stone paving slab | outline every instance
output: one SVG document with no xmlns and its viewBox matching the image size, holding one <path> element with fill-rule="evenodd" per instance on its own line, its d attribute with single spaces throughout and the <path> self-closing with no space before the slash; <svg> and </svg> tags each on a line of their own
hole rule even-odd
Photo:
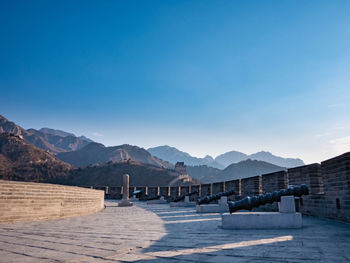
<svg viewBox="0 0 350 263">
<path fill-rule="evenodd" d="M 106 201 L 107 208 L 103 211 L 94 215 L 56 220 L 10 224 L 0 224 L 0 263 L 23 262 L 23 263 L 52 262 L 74 263 L 79 262 L 223 262 L 350 262 L 350 225 L 332 221 L 303 216 L 304 227 L 300 229 L 264 230 L 226 230 L 220 228 L 221 222 L 220 214 L 197 214 L 194 208 L 171 208 L 167 205 L 148 205 L 144 202 L 136 202 L 134 207 L 117 207 L 114 201 Z"/>
</svg>

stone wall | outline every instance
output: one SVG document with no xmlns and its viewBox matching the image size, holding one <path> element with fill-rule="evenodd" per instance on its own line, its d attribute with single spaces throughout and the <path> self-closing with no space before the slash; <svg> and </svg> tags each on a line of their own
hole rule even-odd
<svg viewBox="0 0 350 263">
<path fill-rule="evenodd" d="M 163 186 L 165 187 L 160 187 L 160 196 L 162 196 L 166 199 L 168 199 L 168 198 L 170 195 L 170 187 L 168 186 Z"/>
<path fill-rule="evenodd" d="M 241 179 L 241 195 L 243 196 L 247 196 L 258 195 L 262 192 L 261 176 L 255 176 L 253 177 L 245 178 Z"/>
<path fill-rule="evenodd" d="M 52 219 L 76 216 L 87 215 L 98 212 L 104 208 L 104 191 L 100 191 L 86 188 L 66 186 L 51 184 L 34 183 L 10 181 L 0 180 L 0 223 L 5 223 L 23 221 Z"/>
<path fill-rule="evenodd" d="M 232 201 L 235 201 L 245 197 L 267 193 L 286 188 L 291 185 L 296 185 L 305 184 L 309 187 L 310 195 L 295 199 L 297 210 L 305 214 L 350 222 L 350 152 L 342 155 L 325 161 L 320 164 L 316 163 L 273 173 L 259 175 L 247 178 L 209 184 L 175 187 L 161 186 L 163 187 L 136 187 L 141 190 L 146 197 L 153 197 L 159 193 L 168 199 L 173 199 L 182 194 L 198 190 L 200 194 L 191 196 L 190 200 L 194 201 L 199 197 L 203 197 L 225 191 L 231 190 L 235 190 L 236 194 L 227 198 Z M 121 196 L 120 192 L 120 188 L 112 187 L 100 187 L 99 189 L 106 191 L 106 197 Z M 262 210 L 269 211 L 277 211 L 277 203 L 274 204 L 261 207 Z"/>
<path fill-rule="evenodd" d="M 213 183 L 212 186 L 212 194 L 216 194 L 220 192 L 224 192 L 225 190 L 225 182 L 216 182 L 218 183 Z"/>
<path fill-rule="evenodd" d="M 313 202 L 318 208 L 316 212 L 326 217 L 333 218 L 350 222 L 350 152 L 342 155 L 335 158 L 330 159 L 321 163 L 321 168 L 323 184 L 323 197 L 320 201 L 318 200 L 313 200 Z"/>
<path fill-rule="evenodd" d="M 288 186 L 287 176 L 287 172 L 285 171 L 280 171 L 278 172 L 261 175 L 262 185 L 262 192 L 263 194 L 268 193 L 275 191 L 281 190 L 282 189 L 286 189 Z"/>
<path fill-rule="evenodd" d="M 306 184 L 309 188 L 309 189 L 312 194 L 316 194 L 323 193 L 323 181 L 321 171 L 321 165 L 316 163 L 313 164 L 289 169 L 288 170 L 288 181 L 289 185 L 293 185 Z"/>
<path fill-rule="evenodd" d="M 204 196 L 212 195 L 212 184 L 202 184 L 201 187 L 201 197 L 206 197 Z"/>
<path fill-rule="evenodd" d="M 200 194 L 200 189 L 201 191 L 200 187 L 201 189 L 200 185 L 192 185 L 190 191 L 191 192 L 199 191 L 197 192 L 199 193 L 191 195 L 190 197 L 190 201 L 195 201 L 199 198 Z"/>
<path fill-rule="evenodd" d="M 235 195 L 232 195 L 228 197 L 228 200 L 231 201 L 235 201 L 240 199 L 241 197 L 241 179 L 235 179 L 237 180 L 226 181 L 225 184 L 225 191 L 235 190 Z"/>
</svg>

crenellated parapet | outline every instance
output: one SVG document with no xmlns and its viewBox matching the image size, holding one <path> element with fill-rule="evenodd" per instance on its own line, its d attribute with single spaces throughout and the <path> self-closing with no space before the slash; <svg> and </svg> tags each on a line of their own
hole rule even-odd
<svg viewBox="0 0 350 263">
<path fill-rule="evenodd" d="M 172 200 L 182 195 L 190 192 L 197 191 L 198 193 L 190 197 L 191 201 L 196 201 L 197 199 L 223 192 L 232 190 L 236 193 L 228 197 L 228 201 L 235 201 L 248 196 L 252 196 L 280 190 L 288 188 L 288 186 L 306 184 L 310 191 L 310 195 L 296 198 L 296 206 L 298 210 L 304 214 L 350 222 L 350 152 L 344 154 L 328 160 L 324 161 L 320 164 L 316 163 L 302 166 L 267 174 L 263 174 L 252 177 L 233 180 L 229 181 L 187 186 L 139 186 L 134 187 L 142 191 L 142 195 L 151 198 L 157 196 L 164 196 L 165 199 Z M 122 192 L 122 187 L 105 186 L 96 188 L 105 191 L 106 198 L 121 198 Z M 263 211 L 276 211 L 277 206 L 275 204 L 262 207 Z"/>
</svg>

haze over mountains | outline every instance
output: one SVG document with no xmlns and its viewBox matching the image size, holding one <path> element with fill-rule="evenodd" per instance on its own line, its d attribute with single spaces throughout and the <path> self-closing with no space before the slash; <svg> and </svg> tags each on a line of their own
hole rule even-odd
<svg viewBox="0 0 350 263">
<path fill-rule="evenodd" d="M 144 149 L 136 146 L 128 145 L 127 144 L 118 146 L 110 147 L 106 147 L 102 144 L 93 142 L 86 146 L 76 151 L 66 152 L 57 154 L 57 157 L 63 161 L 69 163 L 75 167 L 82 167 L 87 166 L 91 164 L 103 164 L 107 162 L 119 162 L 128 160 L 132 160 L 136 162 L 154 165 L 155 166 L 167 168 L 174 168 L 174 165 L 173 165 L 154 156 Z"/>
<path fill-rule="evenodd" d="M 7 133 L 0 133 L 0 179 L 22 181 L 40 182 L 84 186 L 101 186 L 103 185 L 122 186 L 122 175 L 126 173 L 130 174 L 130 184 L 133 186 L 147 186 L 167 185 L 178 178 L 179 174 L 174 171 L 148 164 L 131 161 L 131 160 L 114 163 L 106 163 L 102 165 L 98 165 L 75 169 L 70 165 L 62 161 L 57 159 L 54 155 L 27 142 L 18 135 Z M 191 184 L 192 180 L 186 182 L 179 180 L 173 185 L 184 184 Z"/>
<path fill-rule="evenodd" d="M 122 186 L 122 178 L 123 174 L 130 174 L 130 186 L 168 186 L 170 182 L 179 178 L 179 174 L 174 171 L 148 164 L 131 161 L 122 161 L 124 162 L 108 163 L 102 165 L 90 166 L 83 168 L 74 169 L 70 174 L 68 181 L 70 184 L 77 185 L 84 185 L 86 186 L 93 185 L 106 186 L 104 185 L 115 186 Z M 175 185 L 186 184 L 198 183 L 200 182 L 191 180 L 188 182 L 184 182 L 184 180 L 180 180 L 173 184 Z"/>
<path fill-rule="evenodd" d="M 73 133 L 69 133 L 61 130 L 48 128 L 41 128 L 39 131 L 46 134 L 56 135 L 62 137 L 66 137 L 70 136 L 72 137 L 76 137 Z M 94 141 L 84 136 L 77 137 L 85 141 L 89 142 L 93 142 Z"/>
<path fill-rule="evenodd" d="M 227 181 L 231 180 L 245 178 L 279 171 L 287 169 L 284 167 L 277 166 L 267 162 L 248 159 L 237 163 L 234 163 L 222 170 L 206 166 L 188 166 L 187 169 L 189 175 L 193 178 L 199 180 L 203 183 L 210 183 L 222 181 Z"/>
<path fill-rule="evenodd" d="M 304 163 L 301 159 L 295 158 L 285 158 L 274 155 L 268 152 L 262 151 L 254 154 L 248 155 L 241 152 L 236 151 L 232 151 L 222 154 L 218 156 L 214 159 L 208 155 L 206 157 L 202 158 L 193 157 L 189 154 L 181 151 L 173 147 L 167 146 L 166 145 L 147 149 L 150 153 L 164 160 L 172 163 L 176 163 L 178 161 L 182 161 L 186 163 L 184 164 L 195 166 L 201 165 L 205 165 L 221 169 L 226 167 L 233 163 L 237 163 L 248 159 L 262 161 L 270 163 L 281 167 L 285 167 L 290 168 L 304 165 Z"/>
<path fill-rule="evenodd" d="M 215 158 L 208 156 L 201 158 L 194 157 L 173 147 L 167 146 L 154 147 L 147 150 L 139 147 L 126 144 L 118 146 L 108 147 L 82 136 L 78 137 L 73 134 L 64 131 L 47 128 L 26 130 L 0 115 L 0 133 L 3 137 L 3 142 L 0 150 L 4 153 L 0 161 L 0 177 L 8 177 L 19 178 L 33 179 L 28 171 L 32 171 L 36 178 L 46 181 L 50 178 L 57 181 L 57 177 L 67 176 L 65 183 L 77 183 L 81 184 L 85 181 L 94 185 L 106 182 L 121 184 L 121 176 L 115 175 L 129 170 L 137 179 L 134 183 L 146 183 L 152 185 L 162 182 L 170 181 L 179 174 L 174 171 L 174 164 L 179 161 L 185 162 L 189 176 L 204 182 L 213 182 L 241 178 L 278 171 L 291 167 L 299 166 L 304 164 L 302 160 L 275 156 L 268 152 L 260 152 L 250 155 L 235 151 L 228 152 Z M 12 153 L 7 145 L 23 145 Z M 12 155 L 27 156 L 18 158 L 24 162 L 11 161 Z M 39 156 L 43 156 L 43 160 L 31 159 L 34 152 Z M 44 168 L 40 166 L 31 167 L 33 163 L 45 164 Z M 47 165 L 51 165 L 52 169 L 47 170 Z M 57 176 L 51 170 L 64 172 L 57 172 Z M 9 143 L 4 143 L 6 137 Z M 66 169 L 57 168 L 61 166 Z M 32 150 L 30 145 L 34 146 Z M 50 162 L 44 161 L 50 159 Z"/>
<path fill-rule="evenodd" d="M 161 159 L 170 162 L 174 164 L 176 164 L 176 162 L 183 162 L 187 165 L 205 165 L 221 169 L 225 167 L 219 163 L 216 162 L 211 156 L 207 155 L 206 157 L 202 158 L 193 157 L 189 154 L 185 152 L 179 150 L 174 147 L 166 146 L 160 146 L 156 147 L 147 149 L 147 151 Z"/>
<path fill-rule="evenodd" d="M 21 136 L 28 142 L 40 148 L 48 151 L 55 154 L 61 152 L 74 151 L 79 149 L 85 146 L 91 142 L 91 140 L 83 136 L 77 137 L 73 134 L 64 132 L 59 130 L 56 130 L 45 128 L 39 130 L 31 129 L 26 130 L 12 122 L 7 120 L 6 118 L 0 115 L 0 133 L 5 132 L 10 133 Z"/>
<path fill-rule="evenodd" d="M 145 150 L 136 146 L 124 145 L 113 147 L 106 147 L 101 144 L 96 143 L 82 136 L 78 138 L 73 134 L 62 131 L 45 128 L 39 130 L 31 129 L 26 130 L 0 115 L 0 179 L 56 183 L 74 185 L 103 185 L 107 182 L 117 186 L 121 186 L 123 173 L 130 173 L 130 182 L 134 185 L 166 185 L 176 179 L 181 174 L 163 167 L 174 167 L 169 163 L 158 159 Z M 88 167 L 84 167 L 76 169 L 69 164 L 57 158 L 57 154 L 66 154 L 62 158 L 70 157 L 69 162 L 76 166 L 91 165 Z M 180 180 L 178 183 L 184 182 Z M 191 179 L 188 183 L 192 183 Z"/>
</svg>

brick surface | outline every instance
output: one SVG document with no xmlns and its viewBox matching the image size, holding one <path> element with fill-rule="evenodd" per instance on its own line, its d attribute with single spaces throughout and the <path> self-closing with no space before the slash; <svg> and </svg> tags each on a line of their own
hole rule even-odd
<svg viewBox="0 0 350 263">
<path fill-rule="evenodd" d="M 248 196 L 252 196 L 260 194 L 262 190 L 262 187 L 261 176 L 255 176 L 253 177 L 252 177 L 241 179 L 241 191 L 242 197 Z"/>
<path fill-rule="evenodd" d="M 103 209 L 104 205 L 104 194 L 105 188 L 103 191 L 84 188 L 55 185 L 49 184 L 33 183 L 6 181 L 0 180 L 0 212 L 0 223 L 12 222 L 19 221 L 38 220 L 84 215 L 95 213 Z"/>
<path fill-rule="evenodd" d="M 116 202 L 105 201 L 107 208 L 99 213 L 87 216 L 47 221 L 7 224 L 0 225 L 0 262 L 25 262 L 29 263 L 44 262 L 92 262 L 215 262 L 350 262 L 350 225 L 306 216 L 303 217 L 304 228 L 300 229 L 260 230 L 225 230 L 220 228 L 221 220 L 220 214 L 196 214 L 193 208 L 171 208 L 167 205 L 148 205 L 144 202 L 135 202 L 133 207 L 118 207 Z"/>
</svg>

